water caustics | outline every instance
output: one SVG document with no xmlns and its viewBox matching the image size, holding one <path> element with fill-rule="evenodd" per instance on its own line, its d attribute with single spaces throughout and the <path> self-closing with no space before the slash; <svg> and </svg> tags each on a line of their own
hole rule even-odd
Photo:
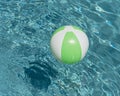
<svg viewBox="0 0 120 96">
<path fill-rule="evenodd" d="M 120 11 L 120 0 L 58 0 L 2 0 L 0 2 L 0 63 L 0 96 L 120 96 L 120 58 Z M 50 48 L 50 39 L 54 31 L 58 28 L 64 25 L 74 25 L 79 27 L 83 29 L 87 34 L 90 41 L 90 46 L 87 54 L 83 60 L 79 64 L 71 65 L 66 65 L 59 62 L 55 59 L 51 53 Z"/>
</svg>

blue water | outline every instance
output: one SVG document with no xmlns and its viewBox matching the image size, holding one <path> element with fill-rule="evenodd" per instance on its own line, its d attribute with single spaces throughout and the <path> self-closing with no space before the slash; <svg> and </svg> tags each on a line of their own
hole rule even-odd
<svg viewBox="0 0 120 96">
<path fill-rule="evenodd" d="M 120 96 L 120 0 L 0 0 L 0 96 Z M 50 46 L 50 39 L 54 30 L 63 25 L 74 25 L 79 27 L 83 29 L 89 37 L 90 45 L 88 52 L 86 56 L 82 61 L 77 64 L 71 65 L 66 65 L 61 63 L 57 61 L 51 53 Z"/>
</svg>

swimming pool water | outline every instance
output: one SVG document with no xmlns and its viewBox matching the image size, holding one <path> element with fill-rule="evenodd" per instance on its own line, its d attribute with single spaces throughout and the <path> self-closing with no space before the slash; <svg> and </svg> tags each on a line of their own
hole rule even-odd
<svg viewBox="0 0 120 96">
<path fill-rule="evenodd" d="M 120 96 L 120 1 L 118 0 L 0 0 L 0 96 Z M 89 38 L 90 46 L 88 52 L 86 56 L 82 61 L 77 64 L 71 65 L 66 65 L 59 62 L 55 59 L 51 53 L 50 46 L 50 39 L 54 30 L 63 25 L 74 25 L 80 27 L 85 31 Z"/>
</svg>

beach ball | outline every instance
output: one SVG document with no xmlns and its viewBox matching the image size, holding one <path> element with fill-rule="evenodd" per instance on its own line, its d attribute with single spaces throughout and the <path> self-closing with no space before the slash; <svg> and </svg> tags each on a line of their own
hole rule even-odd
<svg viewBox="0 0 120 96">
<path fill-rule="evenodd" d="M 50 45 L 53 55 L 60 61 L 66 64 L 74 64 L 82 60 L 86 54 L 89 46 L 89 41 L 87 35 L 79 28 L 75 26 L 63 26 L 59 28 L 58 28 L 53 34 L 51 38 Z"/>
</svg>

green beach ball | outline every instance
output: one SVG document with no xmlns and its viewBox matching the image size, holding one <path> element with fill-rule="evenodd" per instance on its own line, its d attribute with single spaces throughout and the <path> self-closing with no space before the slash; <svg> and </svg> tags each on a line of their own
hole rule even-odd
<svg viewBox="0 0 120 96">
<path fill-rule="evenodd" d="M 55 57 L 62 62 L 68 64 L 73 64 L 78 62 L 81 61 L 86 54 L 89 46 L 89 41 L 87 36 L 82 30 L 75 26 L 64 26 L 59 28 L 53 33 L 50 43 L 51 49 Z"/>
</svg>

